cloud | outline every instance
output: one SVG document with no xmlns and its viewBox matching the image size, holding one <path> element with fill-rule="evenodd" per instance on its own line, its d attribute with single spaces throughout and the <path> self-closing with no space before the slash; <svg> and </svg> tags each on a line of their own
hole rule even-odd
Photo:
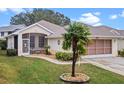
<svg viewBox="0 0 124 93">
<path fill-rule="evenodd" d="M 97 16 L 101 15 L 101 13 L 99 12 L 94 12 L 93 14 Z"/>
<path fill-rule="evenodd" d="M 25 12 L 25 9 L 23 8 L 0 8 L 0 12 L 5 12 L 10 11 L 16 14 L 20 13 L 21 12 Z"/>
<path fill-rule="evenodd" d="M 100 22 L 100 18 L 94 15 L 92 14 L 94 13 L 86 13 L 82 14 L 80 18 L 77 20 L 86 24 L 87 24 L 95 26 L 98 25 L 96 26 L 101 25 L 103 24 Z"/>
<path fill-rule="evenodd" d="M 101 26 L 103 24 L 101 23 L 97 23 L 92 26 Z"/>
<path fill-rule="evenodd" d="M 0 12 L 4 12 L 7 11 L 7 8 L 0 8 Z"/>
<path fill-rule="evenodd" d="M 13 12 L 17 14 L 23 12 L 25 12 L 25 9 L 21 8 L 8 8 L 8 11 L 9 9 L 12 13 Z"/>
<path fill-rule="evenodd" d="M 111 15 L 110 18 L 111 19 L 117 19 L 118 17 L 118 15 L 114 14 L 115 15 Z"/>
</svg>

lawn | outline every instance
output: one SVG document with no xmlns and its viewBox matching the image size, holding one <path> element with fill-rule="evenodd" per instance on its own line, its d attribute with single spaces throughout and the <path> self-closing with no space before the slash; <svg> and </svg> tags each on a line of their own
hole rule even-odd
<svg viewBox="0 0 124 93">
<path fill-rule="evenodd" d="M 59 77 L 62 73 L 66 72 L 70 72 L 71 70 L 71 65 L 57 65 L 44 60 L 39 59 L 35 58 L 17 57 L 7 57 L 4 52 L 0 50 L 0 83 L 5 83 L 20 84 L 40 84 L 38 83 L 56 84 L 65 83 L 59 79 Z M 124 83 L 124 77 L 120 75 L 113 73 L 97 67 L 90 64 L 82 64 L 81 66 L 77 66 L 76 69 L 77 72 L 81 72 L 86 74 L 90 76 L 91 79 L 89 83 L 97 84 L 104 83 L 111 83 L 109 84 L 116 83 Z"/>
</svg>

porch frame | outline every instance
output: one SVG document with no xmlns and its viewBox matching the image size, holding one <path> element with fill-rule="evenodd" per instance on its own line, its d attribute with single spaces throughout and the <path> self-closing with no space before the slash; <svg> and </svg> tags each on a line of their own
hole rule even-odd
<svg viewBox="0 0 124 93">
<path fill-rule="evenodd" d="M 30 37 L 32 33 L 26 33 L 29 34 L 29 38 L 22 38 L 23 34 L 27 34 L 25 33 L 21 34 L 19 34 L 18 37 L 18 56 L 25 55 L 30 55 L 31 53 L 30 41 Z M 23 50 L 23 40 L 28 40 L 28 50 L 29 52 L 28 53 L 24 53 Z M 44 34 L 42 33 L 33 33 L 36 34 Z M 36 41 L 37 40 L 33 41 L 36 42 Z M 39 42 L 38 45 L 39 47 Z M 45 45 L 45 42 L 44 43 Z M 41 49 L 42 51 L 42 48 Z"/>
</svg>

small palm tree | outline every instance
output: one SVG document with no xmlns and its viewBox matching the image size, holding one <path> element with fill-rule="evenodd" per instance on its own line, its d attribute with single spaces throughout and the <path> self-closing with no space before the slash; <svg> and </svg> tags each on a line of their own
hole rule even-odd
<svg viewBox="0 0 124 93">
<path fill-rule="evenodd" d="M 74 77 L 75 77 L 75 65 L 78 58 L 80 54 L 84 54 L 86 53 L 86 49 L 85 47 L 89 41 L 88 35 L 89 36 L 90 34 L 89 29 L 86 25 L 82 25 L 84 24 L 77 22 L 73 22 L 75 23 L 71 23 L 67 29 L 67 33 L 64 34 L 63 49 L 66 50 L 67 50 L 72 48 L 73 56 L 72 71 L 72 72 L 71 76 Z"/>
</svg>

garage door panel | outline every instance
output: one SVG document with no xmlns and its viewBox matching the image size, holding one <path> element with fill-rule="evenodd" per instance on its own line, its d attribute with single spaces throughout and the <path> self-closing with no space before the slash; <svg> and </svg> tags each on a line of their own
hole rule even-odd
<svg viewBox="0 0 124 93">
<path fill-rule="evenodd" d="M 100 39 L 102 40 L 92 40 L 92 43 L 88 44 L 87 49 L 87 53 L 88 55 L 92 55 L 105 54 L 111 54 L 112 52 L 112 41 L 110 40 L 104 40 Z"/>
<path fill-rule="evenodd" d="M 111 54 L 112 50 L 111 52 L 111 48 L 106 48 L 104 50 L 106 55 L 107 54 Z"/>
<path fill-rule="evenodd" d="M 104 48 L 99 48 L 97 49 L 96 50 L 96 54 L 104 54 Z"/>
<path fill-rule="evenodd" d="M 97 54 L 94 52 L 96 52 L 95 49 L 89 49 L 87 51 L 88 53 L 86 54 L 91 55 Z"/>
<path fill-rule="evenodd" d="M 96 40 L 96 47 L 99 47 L 97 48 L 102 47 L 104 46 L 104 40 Z"/>
<path fill-rule="evenodd" d="M 93 41 L 88 44 L 88 48 L 92 48 L 96 47 L 96 41 L 95 40 L 91 40 Z"/>
<path fill-rule="evenodd" d="M 111 47 L 111 40 L 105 40 L 104 42 L 104 46 L 107 47 Z"/>
</svg>

